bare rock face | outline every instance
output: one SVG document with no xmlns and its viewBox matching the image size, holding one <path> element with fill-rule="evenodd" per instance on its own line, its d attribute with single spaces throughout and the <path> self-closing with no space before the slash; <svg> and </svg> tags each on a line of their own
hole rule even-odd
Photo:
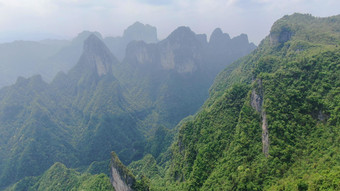
<svg viewBox="0 0 340 191">
<path fill-rule="evenodd" d="M 266 157 L 270 156 L 269 155 L 269 145 L 270 147 L 269 139 L 269 135 L 267 119 L 265 110 L 263 108 L 263 101 L 264 93 L 261 79 L 259 79 L 255 82 L 257 83 L 257 88 L 255 88 L 252 90 L 251 99 L 251 105 L 257 112 L 261 114 L 262 122 L 262 136 L 263 152 Z"/>
<path fill-rule="evenodd" d="M 162 71 L 174 71 L 180 74 L 191 74 L 197 71 L 203 62 L 202 57 L 204 45 L 207 43 L 205 35 L 198 35 L 193 32 L 189 27 L 179 27 L 174 31 L 165 39 L 158 43 L 152 44 L 148 44 L 144 42 L 140 41 L 135 41 L 128 44 L 126 51 L 126 56 L 124 61 L 135 66 L 140 66 L 149 67 L 150 70 L 156 68 Z"/>
<path fill-rule="evenodd" d="M 133 187 L 136 182 L 136 180 L 134 176 L 122 163 L 119 159 L 116 153 L 112 152 L 111 155 L 111 166 L 110 164 L 111 170 L 111 183 L 115 190 L 116 191 L 133 191 Z"/>
<path fill-rule="evenodd" d="M 262 136 L 263 152 L 266 157 L 270 156 L 269 155 L 269 138 L 268 125 L 266 117 L 266 113 L 264 110 L 261 115 L 262 117 Z"/>
<path fill-rule="evenodd" d="M 124 57 L 124 61 L 129 63 L 135 67 L 138 66 L 142 66 L 146 67 L 152 65 L 155 61 L 155 45 L 151 44 L 148 44 L 143 41 L 133 41 L 127 45 L 126 51 L 127 53 L 125 59 Z"/>
<path fill-rule="evenodd" d="M 77 82 L 77 85 L 86 86 L 90 84 L 95 83 L 105 76 L 113 76 L 112 69 L 113 66 L 118 64 L 118 60 L 114 56 L 101 40 L 95 35 L 91 34 L 84 42 L 83 52 L 78 62 L 74 68 L 69 71 L 69 76 L 72 76 L 73 80 L 71 81 Z"/>
<path fill-rule="evenodd" d="M 101 40 L 96 36 L 92 34 L 85 40 L 84 45 L 84 52 L 83 56 L 84 56 L 88 57 L 86 61 L 95 65 L 95 71 L 97 71 L 98 76 L 102 76 L 109 73 L 112 73 L 112 67 L 111 65 L 116 61 L 115 59 L 109 50 Z"/>
<path fill-rule="evenodd" d="M 160 58 L 161 58 L 160 62 L 163 68 L 167 70 L 174 69 L 175 69 L 175 56 L 173 51 L 172 48 L 168 42 L 167 45 L 162 48 L 161 54 Z"/>
<path fill-rule="evenodd" d="M 204 37 L 196 35 L 189 27 L 179 27 L 169 35 L 169 37 L 160 43 L 159 46 L 161 62 L 160 62 L 164 70 L 174 70 L 181 74 L 190 73 L 195 72 L 202 61 L 201 55 L 202 55 Z"/>
<path fill-rule="evenodd" d="M 262 81 L 260 78 L 257 82 L 259 87 L 257 92 L 256 89 L 253 89 L 251 96 L 251 104 L 252 108 L 254 108 L 257 112 L 261 113 L 262 109 L 263 96 L 263 92 L 261 92 L 262 90 Z"/>
<path fill-rule="evenodd" d="M 290 40 L 294 34 L 293 30 L 288 26 L 282 26 L 277 29 L 272 29 L 272 31 L 270 33 L 270 41 L 271 45 L 279 45 L 284 43 Z"/>
</svg>

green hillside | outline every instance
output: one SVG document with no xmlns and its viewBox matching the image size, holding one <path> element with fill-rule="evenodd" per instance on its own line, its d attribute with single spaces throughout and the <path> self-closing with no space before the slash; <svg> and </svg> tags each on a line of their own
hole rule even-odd
<svg viewBox="0 0 340 191">
<path fill-rule="evenodd" d="M 216 78 L 209 92 L 209 98 L 194 116 L 183 118 L 197 111 L 205 99 L 207 87 L 214 77 L 209 72 L 209 64 L 215 63 L 214 70 L 222 66 L 221 61 L 206 62 L 209 56 L 202 58 L 208 46 L 201 36 L 194 34 L 188 27 L 180 27 L 165 40 L 154 44 L 135 42 L 128 46 L 125 58 L 120 64 L 103 42 L 93 35 L 86 40 L 83 53 L 77 65 L 67 74 L 59 73 L 51 84 L 47 84 L 38 75 L 28 79 L 18 78 L 16 85 L 0 89 L 0 188 L 8 187 L 9 190 L 112 190 L 107 174 L 99 174 L 110 170 L 117 184 L 130 185 L 127 181 L 141 183 L 134 188 L 144 190 L 254 190 L 340 190 L 340 15 L 326 18 L 319 18 L 306 14 L 295 14 L 281 18 L 275 22 L 269 34 L 252 53 L 227 66 Z M 218 36 L 229 36 L 216 30 L 216 44 L 221 41 Z M 111 168 L 107 167 L 111 151 L 115 151 L 111 157 Z M 212 48 L 208 55 L 216 57 Z M 123 164 L 128 164 L 129 171 Z M 79 170 L 68 169 L 64 166 Z"/>
<path fill-rule="evenodd" d="M 93 175 L 86 173 L 82 174 L 72 169 L 67 168 L 64 164 L 60 163 L 56 163 L 48 169 L 44 174 L 38 177 L 27 177 L 10 187 L 5 190 L 8 191 L 17 191 L 21 190 L 34 191 L 62 191 L 66 190 L 73 191 L 79 190 L 79 191 L 83 190 L 102 191 L 114 191 L 114 190 L 111 184 L 108 176 L 104 174 L 99 174 Z"/>
<path fill-rule="evenodd" d="M 192 120 L 186 122 L 181 126 L 177 137 L 171 148 L 171 158 L 163 168 L 167 172 L 162 177 L 153 180 L 151 175 L 158 174 L 151 170 L 159 167 L 152 163 L 151 159 L 145 160 L 146 165 L 132 165 L 131 169 L 142 169 L 139 173 L 151 176 L 152 190 L 335 190 L 339 190 L 340 174 L 340 15 L 326 18 L 317 18 L 310 15 L 294 14 L 282 18 L 274 23 L 269 36 L 265 38 L 254 52 L 231 65 L 220 73 L 210 91 L 210 97 L 201 110 Z M 151 169 L 146 169 L 148 165 Z"/>
</svg>

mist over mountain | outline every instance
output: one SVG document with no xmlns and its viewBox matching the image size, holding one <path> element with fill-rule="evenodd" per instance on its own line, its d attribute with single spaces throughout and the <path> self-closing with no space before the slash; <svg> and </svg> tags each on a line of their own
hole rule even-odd
<svg viewBox="0 0 340 191">
<path fill-rule="evenodd" d="M 51 70 L 40 70 L 41 74 L 17 78 L 14 84 L 0 89 L 0 190 L 9 190 L 192 190 L 339 190 L 340 172 L 339 144 L 340 130 L 340 73 L 339 69 L 340 51 L 340 15 L 322 18 L 296 13 L 283 17 L 274 23 L 268 35 L 258 47 L 249 42 L 247 35 L 243 34 L 232 38 L 217 27 L 207 40 L 206 34 L 197 34 L 186 26 L 179 26 L 166 39 L 158 40 L 156 28 L 138 22 L 127 28 L 122 37 L 103 38 L 100 33 L 84 31 L 71 41 L 46 40 L 39 42 L 15 42 L 0 45 L 2 57 L 17 67 L 20 62 L 40 60 L 43 66 Z M 45 81 L 43 71 L 53 73 L 57 67 L 59 72 L 49 81 Z"/>
<path fill-rule="evenodd" d="M 215 54 L 213 60 L 207 52 L 217 48 L 208 43 L 205 36 L 196 34 L 188 27 L 179 27 L 174 31 L 165 39 L 156 43 L 149 44 L 139 41 L 131 42 L 127 47 L 126 52 L 126 56 L 122 62 L 114 72 L 128 92 L 127 98 L 133 103 L 138 103 L 133 105 L 138 112 L 139 119 L 144 127 L 163 125 L 167 127 L 173 127 L 182 119 L 187 116 L 195 113 L 200 107 L 208 96 L 208 90 L 212 83 L 217 73 L 224 67 L 244 54 L 253 50 L 254 45 L 248 42 L 239 45 L 242 49 L 234 49 L 230 47 Z M 238 53 L 234 55 L 230 55 L 224 63 L 215 61 L 221 59 L 231 50 Z"/>
<path fill-rule="evenodd" d="M 13 84 L 18 76 L 29 77 L 33 75 L 40 74 L 46 81 L 50 82 L 59 71 L 67 72 L 76 64 L 83 50 L 83 42 L 92 34 L 94 34 L 103 40 L 101 34 L 97 32 L 83 31 L 78 36 L 71 40 L 55 40 L 31 41 L 15 41 L 11 43 L 6 43 L 0 44 L 0 59 L 2 60 L 0 64 L 0 87 L 7 86 Z M 125 30 L 122 37 L 106 37 L 104 40 L 105 43 L 116 56 L 120 59 L 124 57 L 126 45 L 130 42 L 136 40 L 141 40 L 147 42 L 157 42 L 157 33 L 156 28 L 149 25 L 146 25 L 136 22 Z"/>
<path fill-rule="evenodd" d="M 100 33 L 84 31 L 71 41 L 47 40 L 36 42 L 19 41 L 0 45 L 0 55 L 5 61 L 3 73 L 13 77 L 21 71 L 30 77 L 18 77 L 14 84 L 0 89 L 0 190 L 7 190 L 177 190 L 339 190 L 340 173 L 339 126 L 340 81 L 339 76 L 340 16 L 320 18 L 298 13 L 281 18 L 274 23 L 269 34 L 258 47 L 250 43 L 245 33 L 232 38 L 217 27 L 207 40 L 206 34 L 197 34 L 186 26 L 180 26 L 165 39 L 157 40 L 157 28 L 137 22 L 125 30 L 122 37 L 102 37 Z M 17 70 L 8 66 L 18 67 L 23 61 L 29 64 Z M 45 81 L 46 76 L 51 76 L 51 81 Z M 32 75 L 34 71 L 41 74 Z"/>
<path fill-rule="evenodd" d="M 197 34 L 187 26 L 179 26 L 165 39 L 157 40 L 157 28 L 137 22 L 126 29 L 121 37 L 102 37 L 100 33 L 84 31 L 71 41 L 47 40 L 36 42 L 18 41 L 0 45 L 0 57 L 7 61 L 1 65 L 4 79 L 9 80 L 16 75 L 22 73 L 30 77 L 17 77 L 15 83 L 0 89 L 0 189 L 9 191 L 24 190 L 135 190 L 139 191 L 158 190 L 314 190 L 339 190 L 340 174 L 340 67 L 340 15 L 323 18 L 297 13 L 280 18 L 274 23 L 267 37 L 263 39 L 258 47 L 251 43 L 245 33 L 233 38 L 219 28 L 214 29 L 208 41 L 206 34 Z M 26 67 L 14 69 L 27 61 Z"/>
<path fill-rule="evenodd" d="M 119 61 L 99 33 L 83 32 L 48 59 L 55 60 L 65 59 L 64 69 L 68 67 L 67 61 L 74 60 L 79 53 L 78 61 L 68 72 L 60 71 L 50 83 L 45 82 L 40 74 L 27 78 L 19 77 L 14 85 L 2 88 L 0 92 L 0 131 L 1 135 L 0 150 L 0 186 L 5 187 L 28 176 L 39 176 L 55 163 L 60 161 L 68 167 L 82 169 L 92 165 L 95 172 L 104 172 L 106 168 L 101 165 L 93 165 L 109 160 L 111 151 L 115 151 L 124 165 L 143 157 L 144 153 L 150 152 L 146 146 L 149 138 L 154 137 L 155 133 L 174 128 L 179 121 L 197 111 L 208 96 L 208 90 L 215 76 L 222 65 L 226 66 L 238 58 L 245 52 L 250 52 L 255 48 L 248 40 L 246 36 L 239 46 L 244 47 L 233 50 L 238 53 L 222 64 L 214 61 L 210 61 L 205 51 L 217 48 L 208 43 L 205 35 L 197 35 L 188 27 L 179 27 L 165 39 L 158 42 L 153 27 L 136 23 L 126 30 L 123 37 L 127 39 L 138 39 L 127 44 L 124 60 Z M 39 43 L 46 45 L 58 46 L 64 42 L 50 40 Z M 145 28 L 145 33 L 150 34 L 142 37 L 135 32 L 141 28 Z M 156 155 L 170 144 L 169 142 L 152 150 L 157 150 Z M 232 47 L 213 56 L 224 57 Z M 139 40 L 145 37 L 154 43 L 149 43 Z"/>
</svg>

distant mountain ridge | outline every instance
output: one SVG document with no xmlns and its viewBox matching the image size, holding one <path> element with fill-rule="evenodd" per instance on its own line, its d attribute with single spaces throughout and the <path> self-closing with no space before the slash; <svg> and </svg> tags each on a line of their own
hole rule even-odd
<svg viewBox="0 0 340 191">
<path fill-rule="evenodd" d="M 76 64 L 82 52 L 84 39 L 85 40 L 92 34 L 94 34 L 102 40 L 104 40 L 105 43 L 109 48 L 120 60 L 124 58 L 126 45 L 130 42 L 136 40 L 144 41 L 148 43 L 157 42 L 157 31 L 155 27 L 137 22 L 125 29 L 123 37 L 109 37 L 103 38 L 100 33 L 96 32 L 84 31 L 78 34 L 78 36 L 71 40 L 45 40 L 37 42 L 31 41 L 17 41 L 10 43 L 6 43 L 0 44 L 0 58 L 2 61 L 0 64 L 0 87 L 7 86 L 13 84 L 18 76 L 28 77 L 39 74 L 47 81 L 51 81 L 59 71 L 67 72 L 69 70 Z"/>
<path fill-rule="evenodd" d="M 141 41 L 133 41 L 128 44 L 125 59 L 120 62 L 106 45 L 99 33 L 84 32 L 75 39 L 73 44 L 58 53 L 61 59 L 65 55 L 73 56 L 77 51 L 82 50 L 76 65 L 67 72 L 59 72 L 50 83 L 46 83 L 39 74 L 29 78 L 20 77 L 14 85 L 0 89 L 0 184 L 1 188 L 27 176 L 37 176 L 41 174 L 55 163 L 60 162 L 71 168 L 83 168 L 96 161 L 104 161 L 108 159 L 111 151 L 115 151 L 123 163 L 127 164 L 142 157 L 146 151 L 146 139 L 151 136 L 160 128 L 172 128 L 183 118 L 196 112 L 208 96 L 208 90 L 214 78 L 214 73 L 218 73 L 214 62 L 208 62 L 204 52 L 208 44 L 202 35 L 197 35 L 187 27 L 178 27 L 167 39 L 154 43 L 148 43 Z M 250 51 L 251 43 L 241 44 L 245 49 Z M 78 47 L 86 36 L 82 49 Z M 225 61 L 224 66 L 231 63 Z M 238 56 L 229 59 L 236 60 Z"/>
<path fill-rule="evenodd" d="M 126 48 L 129 43 L 133 41 L 143 41 L 146 43 L 154 43 L 158 42 L 157 35 L 157 28 L 147 24 L 145 25 L 139 22 L 135 22 L 134 24 L 125 29 L 122 37 L 105 37 L 104 41 L 108 47 L 113 53 L 117 58 L 120 61 L 124 59 L 125 55 Z"/>
</svg>

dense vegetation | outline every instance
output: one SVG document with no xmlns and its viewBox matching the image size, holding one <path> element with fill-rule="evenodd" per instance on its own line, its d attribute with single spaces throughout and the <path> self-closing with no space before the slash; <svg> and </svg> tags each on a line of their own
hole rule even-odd
<svg viewBox="0 0 340 191">
<path fill-rule="evenodd" d="M 268 37 L 263 40 L 258 48 L 251 54 L 245 57 L 226 68 L 216 79 L 211 89 L 209 98 L 202 109 L 193 119 L 181 124 L 178 135 L 170 149 L 171 159 L 164 163 L 156 162 L 151 156 L 147 156 L 141 161 L 130 165 L 134 172 L 151 177 L 151 190 L 339 190 L 340 172 L 340 15 L 327 18 L 316 18 L 310 15 L 295 14 L 281 18 L 274 24 Z M 268 154 L 264 146 L 265 128 L 268 134 Z"/>
<path fill-rule="evenodd" d="M 221 61 L 206 61 L 216 56 L 210 46 L 222 48 L 218 40 L 228 36 L 217 29 L 208 42 L 185 27 L 180 27 L 165 40 L 155 44 L 135 42 L 128 45 L 126 58 L 120 63 L 97 37 L 91 36 L 84 45 L 84 52 L 77 66 L 67 74 L 60 73 L 50 85 L 37 76 L 27 79 L 20 78 L 14 86 L 0 90 L 0 147 L 0 186 L 9 186 L 8 190 L 111 190 L 107 169 L 109 154 L 114 149 L 112 164 L 120 174 L 130 176 L 136 190 L 187 190 L 339 190 L 340 170 L 340 16 L 317 18 L 310 15 L 294 14 L 282 18 L 274 23 L 270 33 L 254 52 L 228 66 L 219 74 L 210 90 L 210 96 L 198 113 L 181 121 L 176 128 L 172 129 L 180 120 L 196 111 L 203 102 L 206 90 L 216 68 L 221 67 Z M 127 168 L 123 164 L 133 161 Z M 208 67 L 214 63 L 215 70 Z M 79 170 L 68 169 L 65 165 Z M 227 42 L 233 41 L 228 37 Z"/>
<path fill-rule="evenodd" d="M 40 191 L 47 191 L 80 190 L 106 191 L 114 191 L 114 190 L 111 184 L 108 176 L 104 174 L 99 174 L 93 175 L 86 173 L 82 174 L 72 169 L 69 169 L 64 165 L 60 163 L 56 163 L 48 169 L 44 174 L 38 177 L 26 177 L 17 183 L 7 189 L 7 191 L 17 190 Z"/>
<path fill-rule="evenodd" d="M 218 46 L 208 42 L 205 35 L 197 35 L 187 27 L 180 27 L 167 38 L 157 43 L 150 44 L 140 41 L 130 43 L 126 51 L 126 57 L 120 62 L 97 34 L 82 33 L 77 40 L 77 48 L 82 40 L 86 36 L 82 53 L 76 65 L 67 73 L 62 72 L 58 73 L 51 83 L 46 83 L 39 74 L 28 79 L 20 77 L 14 85 L 0 89 L 0 189 L 7 187 L 26 177 L 39 177 L 56 162 L 64 164 L 69 168 L 76 169 L 83 173 L 86 168 L 90 166 L 89 172 L 94 174 L 107 173 L 107 169 L 105 165 L 109 159 L 111 151 L 115 151 L 124 164 L 140 159 L 149 152 L 160 161 L 166 161 L 169 155 L 162 154 L 172 142 L 174 133 L 173 129 L 179 121 L 198 110 L 208 96 L 208 89 L 212 83 L 215 76 L 224 66 L 253 50 L 255 46 L 249 42 L 245 34 L 232 39 L 220 31 L 213 38 L 225 40 Z M 29 187 L 36 184 L 36 178 L 32 178 L 20 183 L 21 187 L 25 184 Z M 211 51 L 223 47 L 217 54 L 202 54 L 207 50 Z M 218 58 L 226 56 L 232 50 L 227 62 L 221 63 Z M 71 49 L 64 54 L 74 54 Z M 229 48 L 235 44 L 239 46 L 234 49 Z"/>
</svg>

